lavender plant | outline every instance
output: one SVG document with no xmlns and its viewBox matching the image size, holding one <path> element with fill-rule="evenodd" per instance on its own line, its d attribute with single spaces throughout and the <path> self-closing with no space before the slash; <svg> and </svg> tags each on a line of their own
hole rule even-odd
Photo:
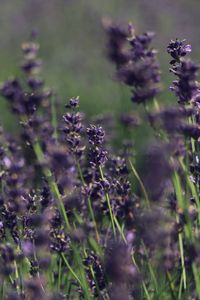
<svg viewBox="0 0 200 300">
<path fill-rule="evenodd" d="M 108 58 L 116 65 L 116 79 L 131 88 L 131 100 L 135 106 L 143 103 L 144 113 L 140 115 L 134 112 L 122 113 L 119 120 L 127 133 L 128 141 L 121 141 L 121 149 L 113 147 L 117 125 L 111 115 L 97 117 L 91 122 L 79 109 L 79 97 L 72 97 L 65 106 L 66 111 L 62 118 L 58 117 L 61 106 L 54 91 L 45 87 L 41 74 L 42 63 L 38 56 L 39 45 L 32 34 L 31 41 L 22 44 L 23 60 L 21 67 L 23 74 L 20 78 L 9 79 L 2 84 L 0 90 L 20 126 L 20 132 L 14 135 L 1 128 L 0 135 L 0 278 L 1 284 L 0 299 L 45 299 L 149 299 L 200 299 L 200 210 L 199 191 L 200 187 L 199 148 L 200 127 L 198 67 L 188 56 L 191 51 L 191 46 L 185 44 L 185 40 L 171 41 L 166 49 L 172 58 L 170 72 L 177 77 L 171 88 L 175 93 L 178 104 L 165 107 L 154 99 L 160 91 L 160 71 L 156 56 L 157 52 L 151 46 L 154 34 L 150 32 L 138 35 L 130 23 L 127 29 L 111 23 L 106 23 L 105 27 L 108 38 Z M 143 156 L 143 163 L 139 172 L 131 134 L 145 117 L 154 134 L 154 144 L 149 146 Z"/>
</svg>

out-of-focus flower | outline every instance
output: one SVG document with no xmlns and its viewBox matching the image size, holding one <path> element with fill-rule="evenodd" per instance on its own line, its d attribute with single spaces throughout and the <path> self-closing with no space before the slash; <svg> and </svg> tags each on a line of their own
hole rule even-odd
<svg viewBox="0 0 200 300">
<path fill-rule="evenodd" d="M 144 157 L 144 166 L 142 172 L 142 176 L 144 184 L 150 199 L 153 201 L 156 201 L 162 198 L 163 194 L 171 176 L 172 172 L 172 167 L 170 164 L 170 156 L 171 152 L 170 145 L 168 144 L 158 144 L 153 146 L 146 152 L 146 153 Z"/>
<path fill-rule="evenodd" d="M 126 48 L 127 46 L 128 30 L 116 24 L 113 24 L 110 20 L 104 19 L 103 22 L 104 27 L 108 36 L 107 51 L 108 58 L 116 65 L 117 69 L 122 65 L 128 62 L 129 56 L 129 54 Z"/>
<path fill-rule="evenodd" d="M 138 115 L 132 112 L 128 112 L 126 113 L 122 113 L 120 116 L 120 121 L 123 126 L 127 128 L 131 128 L 130 129 L 138 126 L 138 124 L 139 126 L 141 121 Z"/>
<path fill-rule="evenodd" d="M 126 45 L 126 54 L 121 57 L 125 57 L 118 66 L 117 71 L 117 79 L 122 82 L 132 87 L 132 101 L 138 103 L 144 103 L 149 100 L 153 98 L 160 92 L 160 88 L 159 84 L 160 80 L 160 69 L 156 59 L 156 51 L 150 48 L 150 45 L 154 36 L 154 33 L 148 32 L 136 36 L 132 26 L 129 25 L 129 29 L 128 31 L 130 35 L 129 38 L 121 37 L 120 41 L 123 40 L 123 45 Z M 110 42 L 112 39 L 112 35 L 114 38 L 114 34 L 110 29 L 108 37 Z M 122 54 L 121 48 L 119 48 L 119 53 Z M 112 28 L 111 24 L 109 28 Z"/>
</svg>

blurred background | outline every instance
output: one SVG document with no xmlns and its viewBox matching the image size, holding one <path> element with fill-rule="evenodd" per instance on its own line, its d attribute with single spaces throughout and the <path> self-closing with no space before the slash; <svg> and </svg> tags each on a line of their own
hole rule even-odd
<svg viewBox="0 0 200 300">
<path fill-rule="evenodd" d="M 38 39 L 41 45 L 40 56 L 43 60 L 43 74 L 47 86 L 51 86 L 65 102 L 70 97 L 79 95 L 81 100 L 81 109 L 90 115 L 105 112 L 118 112 L 122 110 L 137 109 L 131 102 L 128 88 L 124 88 L 123 109 L 120 103 L 120 95 L 118 82 L 113 81 L 115 67 L 106 59 L 106 38 L 102 24 L 102 18 L 107 17 L 111 18 L 115 21 L 124 24 L 132 22 L 137 32 L 150 31 L 156 31 L 154 46 L 159 49 L 159 57 L 162 73 L 163 91 L 160 96 L 159 101 L 164 103 L 172 101 L 176 101 L 169 90 L 169 86 L 173 78 L 168 69 L 169 56 L 166 52 L 166 47 L 169 41 L 177 37 L 187 39 L 188 43 L 192 44 L 193 51 L 192 56 L 196 61 L 200 60 L 200 28 L 199 24 L 200 12 L 200 0 L 180 0 L 176 1 L 166 0 L 77 0 L 0 0 L 0 82 L 12 76 L 19 76 L 20 71 L 19 67 L 22 57 L 20 44 L 28 39 L 32 29 L 38 30 L 39 34 Z M 15 127 L 10 118 L 5 101 L 1 99 L 0 105 L 1 113 L 1 121 L 7 128 L 11 129 Z"/>
</svg>

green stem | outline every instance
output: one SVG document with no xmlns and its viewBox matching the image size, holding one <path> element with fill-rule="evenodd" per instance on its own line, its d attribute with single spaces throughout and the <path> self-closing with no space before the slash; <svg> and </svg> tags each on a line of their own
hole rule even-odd
<svg viewBox="0 0 200 300">
<path fill-rule="evenodd" d="M 1 299 L 4 299 L 4 280 L 2 281 L 1 292 Z"/>
<path fill-rule="evenodd" d="M 114 214 L 113 214 L 111 205 L 109 196 L 107 192 L 105 192 L 106 200 L 108 205 L 110 217 L 112 225 L 114 236 L 116 236 L 116 231 L 114 219 Z M 99 166 L 100 174 L 103 181 L 105 179 L 103 174 L 103 170 L 102 170 L 101 166 Z"/>
<path fill-rule="evenodd" d="M 142 192 L 143 192 L 147 207 L 150 207 L 150 204 L 147 192 L 146 191 L 145 187 L 137 171 L 133 165 L 130 159 L 129 158 L 129 163 L 131 167 L 131 169 L 134 175 L 138 181 L 140 185 Z"/>
<path fill-rule="evenodd" d="M 181 259 L 182 272 L 183 278 L 183 285 L 185 291 L 187 286 L 186 283 L 186 271 L 185 266 L 184 253 L 183 242 L 182 233 L 180 233 L 178 234 L 179 242 L 180 253 Z"/>
<path fill-rule="evenodd" d="M 145 256 L 146 254 L 147 262 L 148 266 L 150 274 L 151 274 L 152 280 L 157 294 L 158 290 L 158 286 L 155 274 L 151 265 L 151 264 L 147 250 L 145 245 L 143 241 L 142 240 L 142 244 L 144 249 Z"/>
<path fill-rule="evenodd" d="M 16 287 L 18 294 L 20 293 L 19 278 L 18 266 L 17 265 L 16 260 L 14 261 L 15 273 L 16 283 Z"/>
<path fill-rule="evenodd" d="M 169 271 L 166 272 L 167 280 L 168 280 L 171 293 L 172 297 L 173 300 L 177 300 L 176 299 L 175 287 L 172 280 L 171 275 L 169 272 Z"/>
<path fill-rule="evenodd" d="M 147 300 L 151 300 L 151 298 L 149 294 L 148 290 L 144 281 L 143 279 L 142 281 L 142 285 L 144 292 L 146 296 L 146 298 Z M 138 272 L 140 272 L 139 268 L 135 260 L 133 253 L 132 253 L 131 257 L 134 264 Z"/>
<path fill-rule="evenodd" d="M 68 219 L 63 202 L 57 185 L 55 181 L 51 178 L 53 177 L 51 172 L 49 168 L 45 167 L 43 169 L 44 174 L 47 178 L 50 188 L 51 192 L 53 193 L 57 200 L 57 203 L 59 210 L 65 221 L 65 224 L 68 231 L 70 228 L 69 220 Z M 42 150 L 38 141 L 36 141 L 33 146 L 34 150 L 34 151 L 39 162 L 45 161 L 44 160 L 44 155 Z"/>
<path fill-rule="evenodd" d="M 98 242 L 100 241 L 100 237 L 98 231 L 97 224 L 95 219 L 94 212 L 92 206 L 91 200 L 89 196 L 87 199 L 89 212 L 93 223 L 94 223 L 96 238 Z M 84 180 L 80 165 L 79 161 L 78 163 L 77 161 L 77 167 L 79 174 L 80 177 L 83 185 L 85 185 L 85 180 Z"/>
<path fill-rule="evenodd" d="M 183 273 L 181 273 L 181 277 L 179 287 L 178 295 L 178 299 L 181 300 L 182 298 L 182 294 L 183 280 Z"/>
<path fill-rule="evenodd" d="M 83 287 L 83 285 L 79 278 L 73 270 L 69 264 L 66 258 L 62 252 L 61 256 L 66 265 L 70 272 L 78 283 L 79 283 L 80 286 Z"/>
<path fill-rule="evenodd" d="M 59 257 L 59 261 L 58 272 L 58 293 L 60 291 L 61 281 L 61 271 L 62 261 L 61 257 Z"/>
</svg>

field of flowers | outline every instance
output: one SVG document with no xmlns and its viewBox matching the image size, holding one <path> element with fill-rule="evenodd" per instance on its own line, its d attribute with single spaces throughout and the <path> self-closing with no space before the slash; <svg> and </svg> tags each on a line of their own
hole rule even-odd
<svg viewBox="0 0 200 300">
<path fill-rule="evenodd" d="M 184 40 L 179 39 L 171 40 L 166 49 L 169 59 L 169 67 L 172 83 L 170 87 L 174 103 L 165 107 L 157 99 L 162 88 L 161 81 L 161 73 L 156 51 L 152 45 L 154 36 L 153 32 L 138 33 L 131 23 L 124 27 L 105 18 L 103 24 L 107 37 L 107 56 L 115 68 L 114 79 L 118 82 L 121 101 L 121 110 L 118 115 L 106 114 L 89 117 L 80 110 L 81 99 L 77 95 L 67 100 L 65 106 L 53 89 L 45 87 L 41 72 L 42 61 L 39 57 L 39 45 L 36 31 L 32 31 L 29 41 L 22 43 L 23 62 L 18 76 L 5 81 L 0 85 L 0 94 L 6 100 L 18 128 L 18 132 L 10 133 L 1 126 L 0 131 L 0 299 L 15 300 L 93 299 L 130 300 L 169 300 L 200 299 L 200 169 L 199 165 L 200 155 L 200 85 L 198 81 L 199 66 L 191 58 L 192 47 Z M 141 155 L 141 167 L 138 171 L 133 133 L 136 128 L 148 125 L 154 138 Z M 124 101 L 124 85 L 130 88 L 130 100 L 139 110 L 123 111 Z M 59 111 L 63 111 L 63 116 L 59 116 Z"/>
</svg>

